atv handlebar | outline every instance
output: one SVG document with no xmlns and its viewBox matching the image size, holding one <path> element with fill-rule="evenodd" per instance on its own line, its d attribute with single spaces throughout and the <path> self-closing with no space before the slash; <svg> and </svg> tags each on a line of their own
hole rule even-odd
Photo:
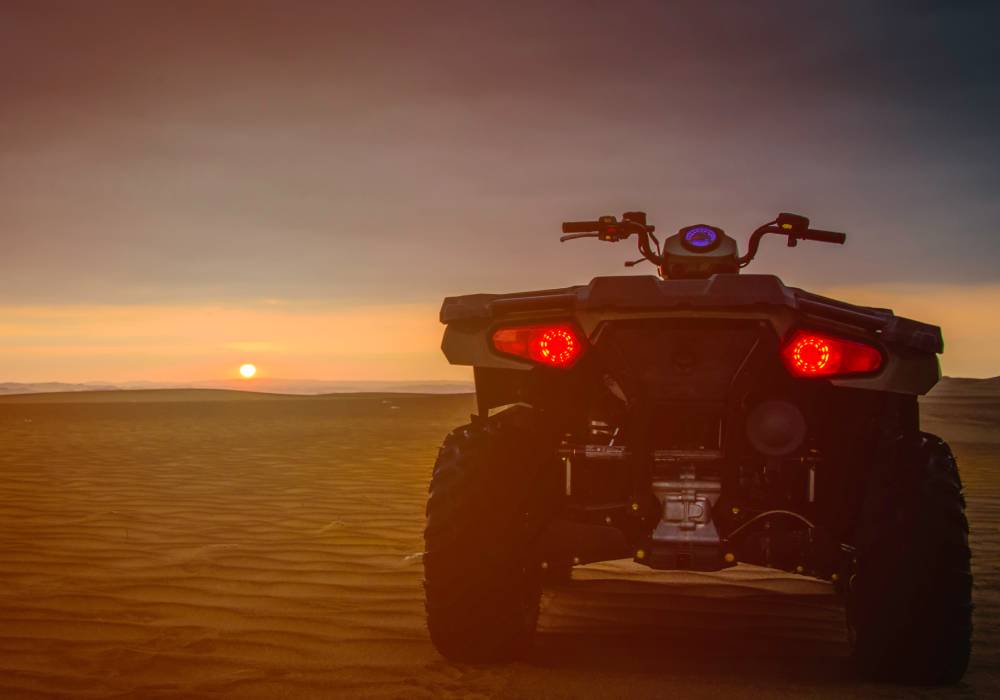
<svg viewBox="0 0 1000 700">
<path fill-rule="evenodd" d="M 814 229 L 808 229 L 804 234 L 798 237 L 803 239 L 836 244 L 844 244 L 846 240 L 846 234 L 841 232 L 837 232 Z"/>
<path fill-rule="evenodd" d="M 563 221 L 561 241 L 593 237 L 606 242 L 617 242 L 636 234 L 638 239 L 638 247 L 644 258 L 659 267 L 665 263 L 660 249 L 659 242 L 654 233 L 655 227 L 646 223 L 645 212 L 626 212 L 619 221 L 613 216 L 603 216 L 594 221 Z M 769 233 L 786 235 L 788 247 L 795 247 L 800 239 L 837 244 L 845 244 L 846 233 L 809 228 L 809 219 L 803 216 L 789 213 L 781 213 L 775 220 L 767 223 L 755 230 L 750 236 L 746 254 L 738 259 L 738 267 L 746 267 L 757 254 L 762 237 Z M 642 260 L 626 263 L 630 267 Z M 655 250 L 651 247 L 651 243 L 656 245 Z"/>
<path fill-rule="evenodd" d="M 564 234 L 579 233 L 588 233 L 597 232 L 601 225 L 601 221 L 571 221 L 562 223 L 562 231 Z"/>
<path fill-rule="evenodd" d="M 747 253 L 738 260 L 741 268 L 747 266 L 757 254 L 761 238 L 768 233 L 774 233 L 787 236 L 787 246 L 792 247 L 796 246 L 799 240 L 807 240 L 837 244 L 844 244 L 846 240 L 846 233 L 830 231 L 809 228 L 809 219 L 799 215 L 782 213 L 773 221 L 763 225 L 753 232 L 749 238 Z"/>
</svg>

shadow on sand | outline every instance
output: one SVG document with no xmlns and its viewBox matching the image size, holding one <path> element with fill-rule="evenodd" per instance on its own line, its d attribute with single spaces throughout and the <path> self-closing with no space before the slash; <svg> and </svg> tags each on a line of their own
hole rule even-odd
<svg viewBox="0 0 1000 700">
<path fill-rule="evenodd" d="M 583 670 L 593 674 L 641 676 L 691 682 L 764 683 L 773 682 L 819 686 L 834 686 L 858 682 L 849 663 L 843 608 L 825 583 L 755 568 L 735 574 L 665 574 L 658 572 L 636 574 L 633 569 L 605 567 L 586 578 L 550 588 L 545 595 L 537 639 L 528 664 L 553 671 Z"/>
</svg>

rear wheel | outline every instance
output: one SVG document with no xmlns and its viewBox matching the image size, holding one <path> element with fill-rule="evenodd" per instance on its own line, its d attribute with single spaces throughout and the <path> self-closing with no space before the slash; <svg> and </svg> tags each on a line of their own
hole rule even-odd
<svg viewBox="0 0 1000 700">
<path fill-rule="evenodd" d="M 957 465 L 947 444 L 931 434 L 919 434 L 898 440 L 873 475 L 859 525 L 855 569 L 848 591 L 848 625 L 856 663 L 861 675 L 874 679 L 933 684 L 956 683 L 965 673 L 971 649 L 972 581 L 965 506 Z"/>
<path fill-rule="evenodd" d="M 432 642 L 443 655 L 454 660 L 480 662 L 509 660 L 522 654 L 530 646 L 537 622 L 541 585 L 539 563 L 531 556 L 532 545 L 546 515 L 543 466 L 554 453 L 555 442 L 537 411 L 518 406 L 453 431 L 445 440 L 435 466 L 428 499 L 424 557 L 427 622 Z"/>
</svg>

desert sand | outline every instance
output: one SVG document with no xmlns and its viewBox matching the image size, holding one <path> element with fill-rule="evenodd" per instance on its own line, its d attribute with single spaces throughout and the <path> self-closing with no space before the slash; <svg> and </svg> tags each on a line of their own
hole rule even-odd
<svg viewBox="0 0 1000 700">
<path fill-rule="evenodd" d="M 722 574 L 663 573 L 620 562 L 577 568 L 572 582 L 547 592 L 536 649 L 526 662 L 494 667 L 455 665 L 437 656 L 424 631 L 420 555 L 426 485 L 440 439 L 474 408 L 470 396 L 345 395 L 305 398 L 204 391 L 158 391 L 36 395 L 0 398 L 0 697 L 517 698 L 924 697 L 1000 697 L 1000 392 L 995 383 L 946 384 L 924 403 L 925 427 L 952 441 L 965 479 L 973 536 L 976 618 L 974 657 L 963 685 L 936 690 L 858 683 L 848 670 L 841 610 L 824 582 L 743 566 Z"/>
</svg>

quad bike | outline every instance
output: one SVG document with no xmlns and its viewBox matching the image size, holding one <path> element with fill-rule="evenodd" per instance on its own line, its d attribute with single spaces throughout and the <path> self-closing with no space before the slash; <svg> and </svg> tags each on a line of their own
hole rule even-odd
<svg viewBox="0 0 1000 700">
<path fill-rule="evenodd" d="M 688 226 L 660 243 L 642 211 L 563 224 L 564 240 L 589 237 L 613 243 L 635 236 L 643 259 L 654 263 L 660 276 L 597 277 L 586 285 L 513 294 L 478 294 L 445 298 L 443 351 L 450 363 L 474 366 L 478 415 L 446 437 L 433 472 L 427 507 L 424 565 L 427 616 L 431 640 L 446 658 L 479 662 L 513 659 L 527 650 L 534 635 L 543 581 L 568 577 L 575 564 L 626 558 L 655 569 L 714 571 L 746 562 L 828 580 L 845 600 L 848 633 L 857 667 L 864 677 L 937 684 L 958 682 L 970 655 L 972 582 L 964 499 L 955 460 L 943 440 L 920 431 L 917 399 L 941 378 L 937 356 L 944 348 L 939 328 L 894 315 L 890 310 L 857 306 L 785 286 L 776 276 L 738 274 L 752 261 L 765 234 L 785 235 L 789 247 L 805 240 L 844 244 L 846 234 L 812 229 L 806 217 L 785 213 L 754 231 L 741 258 L 735 241 L 714 225 Z"/>
</svg>

